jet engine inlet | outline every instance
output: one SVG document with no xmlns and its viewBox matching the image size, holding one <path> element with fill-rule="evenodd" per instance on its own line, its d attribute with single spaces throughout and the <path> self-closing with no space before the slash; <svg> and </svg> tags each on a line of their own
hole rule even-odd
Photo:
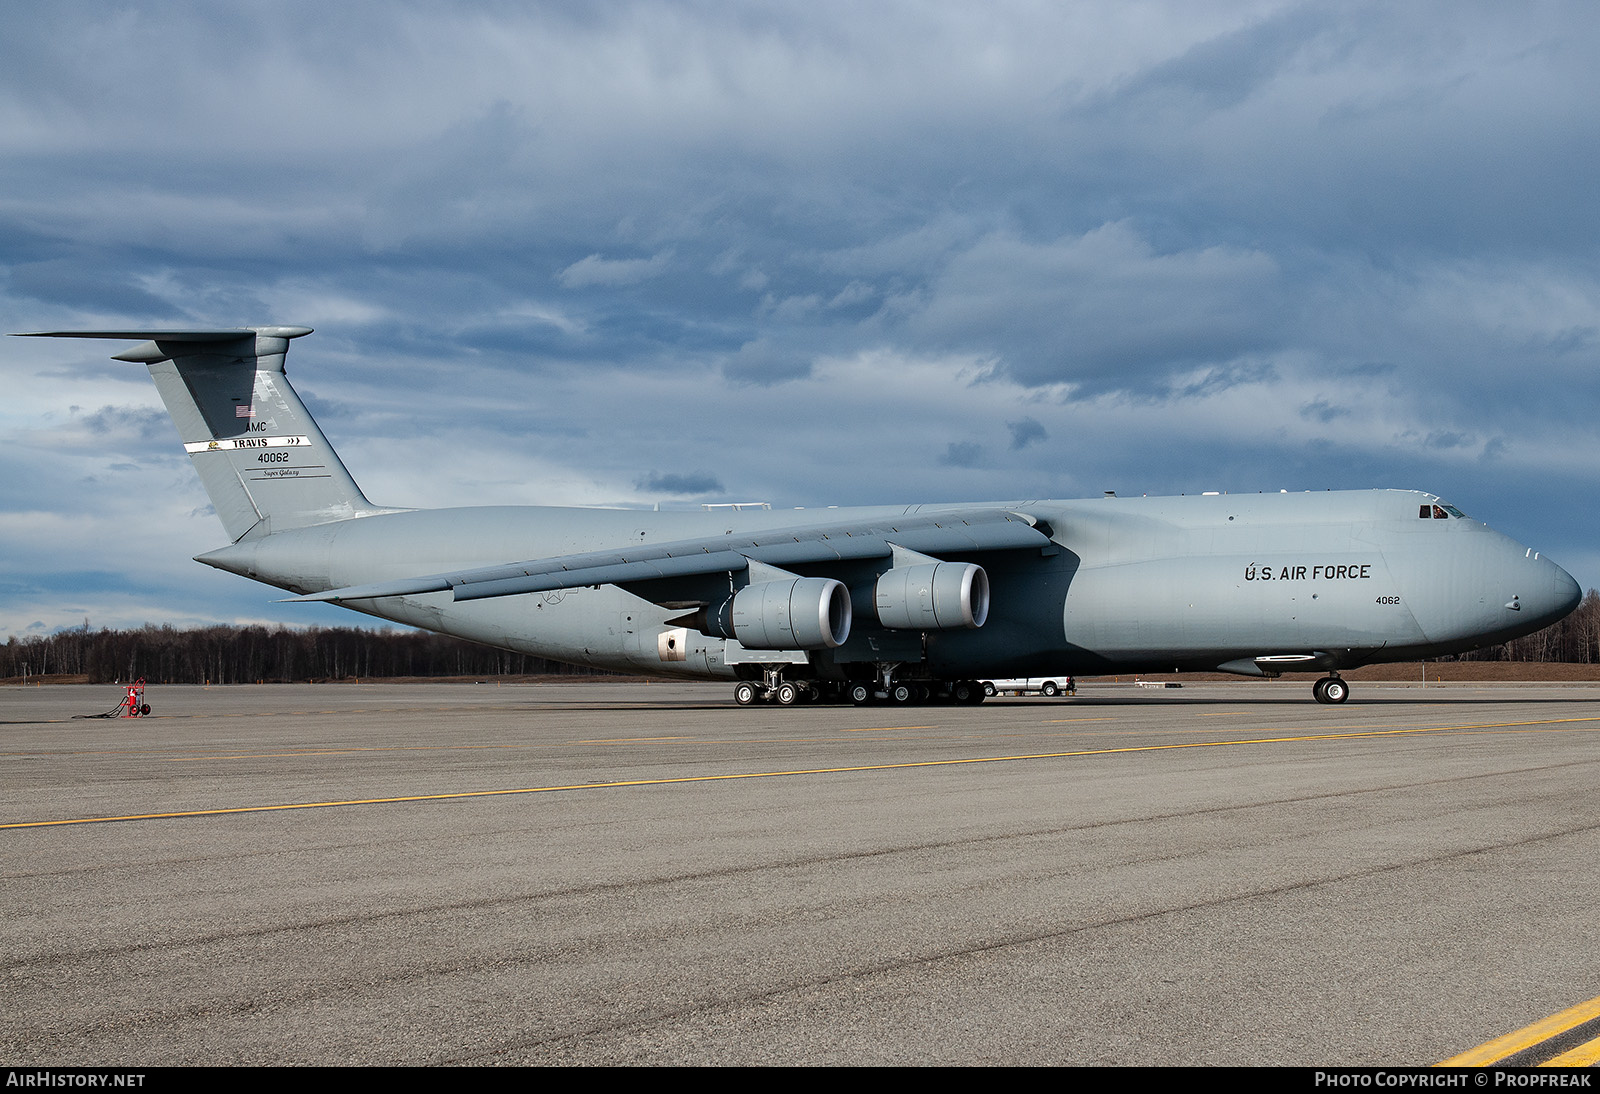
<svg viewBox="0 0 1600 1094">
<path fill-rule="evenodd" d="M 738 591 L 732 600 L 731 620 L 733 635 L 747 649 L 812 649 L 835 648 L 847 641 L 852 621 L 852 611 L 848 590 L 840 581 L 824 578 L 799 578 L 751 585 Z"/>
<path fill-rule="evenodd" d="M 892 568 L 882 575 L 876 583 L 874 599 L 880 623 L 889 629 L 932 630 L 981 627 L 986 620 L 990 601 L 989 584 L 985 571 L 977 564 L 942 562 Z"/>
</svg>

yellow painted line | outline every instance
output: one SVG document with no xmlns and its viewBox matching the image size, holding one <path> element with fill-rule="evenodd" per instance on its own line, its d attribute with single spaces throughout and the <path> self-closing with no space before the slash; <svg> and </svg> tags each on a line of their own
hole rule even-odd
<svg viewBox="0 0 1600 1094">
<path fill-rule="evenodd" d="M 1539 1065 L 1543 1067 L 1593 1067 L 1600 1058 L 1600 1038 L 1597 1038 L 1557 1056 Z"/>
<path fill-rule="evenodd" d="M 1440 1062 L 1435 1067 L 1477 1067 L 1491 1065 L 1505 1058 L 1535 1046 L 1588 1021 L 1600 1016 L 1600 996 L 1567 1009 L 1522 1029 L 1502 1036 Z M 1590 1043 L 1571 1052 L 1578 1052 L 1597 1043 Z"/>
<path fill-rule="evenodd" d="M 264 812 L 374 804 L 385 804 L 647 786 L 715 782 L 767 778 L 959 766 L 975 764 L 1073 758 L 1192 749 L 1369 738 L 1486 728 L 1490 726 L 1448 727 L 1396 729 L 1363 732 L 1163 744 L 1100 749 L 836 767 L 590 783 L 360 799 L 225 808 L 0 824 L 0 830 Z M 1552 723 L 1600 721 L 1600 717 L 1548 720 Z M 1543 722 L 1495 723 L 1503 727 L 1548 724 Z"/>
<path fill-rule="evenodd" d="M 271 757 L 286 757 L 300 755 L 334 755 L 346 753 L 453 750 L 527 747 L 523 744 L 483 744 L 479 745 L 415 746 L 359 746 L 340 749 L 316 749 L 290 750 L 258 754 L 223 752 L 193 756 L 168 757 L 151 748 L 133 749 L 104 749 L 55 751 L 39 750 L 0 752 L 0 757 L 11 756 L 36 757 L 129 756 L 146 757 L 167 762 L 181 762 L 193 760 Z"/>
<path fill-rule="evenodd" d="M 669 741 L 691 739 L 685 736 L 661 736 L 657 737 L 644 737 L 609 739 L 591 739 L 570 741 L 569 744 L 609 744 L 632 743 L 654 741 Z"/>
<path fill-rule="evenodd" d="M 1096 750 L 932 762 L 928 763 L 998 762 L 1003 760 L 1086 756 L 1121 751 L 1153 751 L 1166 749 L 1378 737 L 1417 733 L 1460 732 L 1594 722 L 1600 722 L 1600 717 L 1573 718 L 1413 727 L 1394 727 L 1366 731 L 1157 745 L 1108 750 Z M 355 754 L 385 752 L 514 749 L 541 747 L 537 741 L 509 744 L 426 746 L 377 746 L 340 749 L 293 750 L 270 753 L 220 753 L 195 756 L 161 757 L 149 749 L 114 749 L 69 751 L 50 755 L 77 756 L 115 755 L 146 756 L 166 762 L 197 762 L 213 760 Z M 566 744 L 589 744 L 698 739 L 690 735 L 617 739 L 573 740 Z M 883 732 L 939 729 L 934 725 L 846 728 L 845 733 Z M 1046 720 L 1043 724 L 1117 721 L 1112 718 Z M 0 756 L 38 756 L 38 751 L 0 752 Z M 813 742 L 830 738 L 802 737 L 783 740 Z M 849 768 L 836 770 L 871 770 L 875 768 Z M 1018 736 L 1014 732 L 989 736 Z M 0 824 L 0 829 L 19 825 Z M 814 773 L 798 771 L 792 774 Z M 77 823 L 89 823 L 93 818 Z"/>
<path fill-rule="evenodd" d="M 190 762 L 255 758 L 284 758 L 304 756 L 324 756 L 389 752 L 438 751 L 509 749 L 527 747 L 521 744 L 480 744 L 475 745 L 423 746 L 386 746 L 354 747 L 338 749 L 316 749 L 292 750 L 269 753 L 231 753 L 227 752 L 195 756 L 165 757 L 162 762 Z"/>
<path fill-rule="evenodd" d="M 900 730 L 924 730 L 940 728 L 934 725 L 909 725 L 907 726 L 872 727 L 863 727 L 843 730 L 843 732 L 851 733 L 880 732 Z M 817 740 L 823 738 L 807 738 L 811 740 Z"/>
<path fill-rule="evenodd" d="M 515 744 L 489 744 L 434 746 L 380 746 L 325 749 L 290 750 L 271 753 L 222 753 L 194 756 L 164 758 L 164 762 L 189 762 L 254 758 L 284 758 L 304 756 L 323 756 L 390 752 L 482 750 L 538 747 L 537 743 L 520 742 Z M 691 739 L 684 736 L 664 736 L 615 739 L 574 740 L 565 743 L 578 745 L 680 740 Z"/>
</svg>

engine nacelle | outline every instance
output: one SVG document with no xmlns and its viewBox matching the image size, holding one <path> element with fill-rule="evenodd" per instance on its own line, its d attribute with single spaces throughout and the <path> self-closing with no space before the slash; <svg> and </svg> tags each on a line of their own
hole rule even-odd
<svg viewBox="0 0 1600 1094">
<path fill-rule="evenodd" d="M 750 585 L 738 591 L 732 599 L 727 621 L 733 637 L 748 649 L 814 649 L 835 648 L 847 641 L 852 621 L 852 609 L 848 590 L 840 581 L 824 578 L 798 578 Z"/>
<path fill-rule="evenodd" d="M 985 571 L 977 564 L 941 562 L 891 568 L 875 584 L 874 597 L 879 622 L 886 628 L 912 630 L 938 630 L 981 627 L 987 618 L 990 600 L 989 585 Z"/>
</svg>

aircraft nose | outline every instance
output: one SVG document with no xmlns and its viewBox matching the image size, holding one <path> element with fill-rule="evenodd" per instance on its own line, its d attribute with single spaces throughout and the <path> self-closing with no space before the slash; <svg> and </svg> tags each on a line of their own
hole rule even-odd
<svg viewBox="0 0 1600 1094">
<path fill-rule="evenodd" d="M 1431 556 L 1428 565 L 1409 572 L 1406 587 L 1413 614 L 1423 634 L 1433 643 L 1466 649 L 1491 645 L 1533 633 L 1563 618 L 1579 604 L 1580 592 L 1576 581 L 1564 570 L 1532 549 L 1481 525 L 1450 545 L 1456 549 Z"/>
<path fill-rule="evenodd" d="M 1571 575 L 1531 547 L 1525 547 L 1521 544 L 1515 544 L 1515 558 L 1509 550 L 1501 572 L 1503 581 L 1500 588 L 1514 590 L 1515 595 L 1506 602 L 1506 608 L 1517 615 L 1517 628 L 1524 633 L 1530 633 L 1563 619 L 1582 599 L 1582 591 Z"/>
<path fill-rule="evenodd" d="M 1582 594 L 1577 581 L 1561 567 L 1526 548 L 1516 583 L 1518 591 L 1509 607 L 1516 603 L 1530 630 L 1546 626 L 1563 618 L 1579 604 Z"/>
</svg>

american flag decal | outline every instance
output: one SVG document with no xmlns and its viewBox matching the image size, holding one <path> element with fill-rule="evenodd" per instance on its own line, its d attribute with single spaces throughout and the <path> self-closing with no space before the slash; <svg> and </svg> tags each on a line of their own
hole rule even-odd
<svg viewBox="0 0 1600 1094">
<path fill-rule="evenodd" d="M 241 418 L 250 418 L 255 416 L 253 405 L 238 405 L 235 409 L 236 417 Z"/>
</svg>

